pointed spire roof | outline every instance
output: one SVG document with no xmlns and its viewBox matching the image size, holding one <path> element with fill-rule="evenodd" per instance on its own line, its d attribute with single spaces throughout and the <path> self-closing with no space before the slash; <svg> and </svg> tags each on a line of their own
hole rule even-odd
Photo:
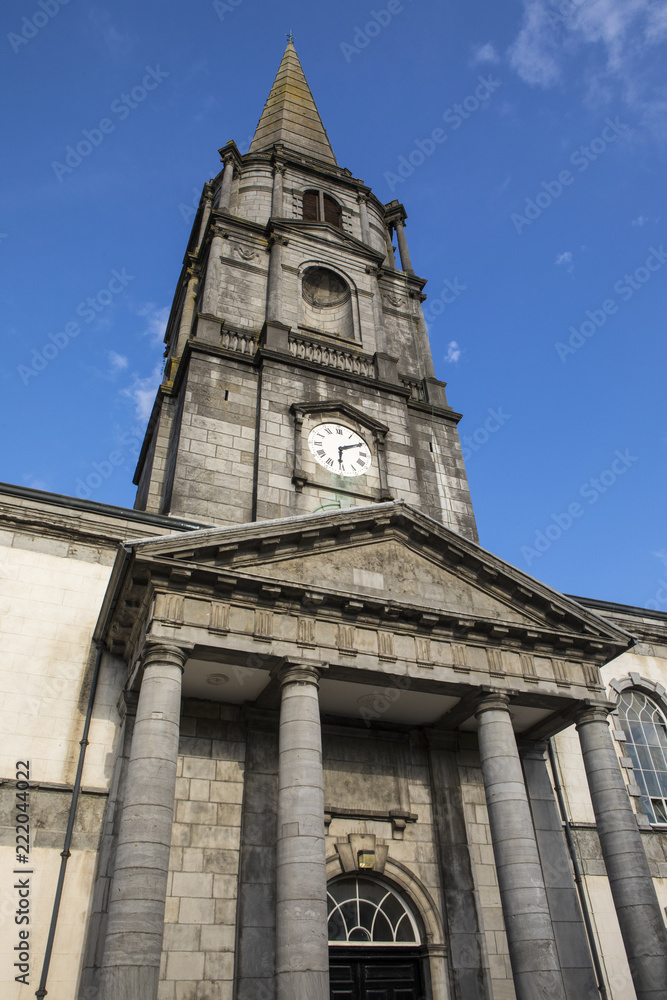
<svg viewBox="0 0 667 1000">
<path fill-rule="evenodd" d="M 337 162 L 293 44 L 290 39 L 250 147 L 250 153 L 264 151 L 276 144 L 281 144 L 292 150 L 337 166 Z"/>
</svg>

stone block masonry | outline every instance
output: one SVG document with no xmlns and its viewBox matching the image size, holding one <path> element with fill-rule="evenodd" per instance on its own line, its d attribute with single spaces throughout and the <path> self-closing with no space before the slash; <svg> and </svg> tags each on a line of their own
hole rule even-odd
<svg viewBox="0 0 667 1000">
<path fill-rule="evenodd" d="M 239 722 L 240 710 L 233 706 L 187 700 L 183 704 L 180 749 L 177 768 L 174 821 L 169 870 L 158 1000 L 181 1000 L 186 997 L 209 1000 L 232 1000 L 241 837 L 241 816 L 245 771 L 245 727 Z"/>
</svg>

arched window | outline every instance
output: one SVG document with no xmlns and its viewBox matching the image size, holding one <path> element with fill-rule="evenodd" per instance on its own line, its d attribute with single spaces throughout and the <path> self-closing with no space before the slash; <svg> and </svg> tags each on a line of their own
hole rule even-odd
<svg viewBox="0 0 667 1000">
<path fill-rule="evenodd" d="M 382 880 L 356 877 L 344 877 L 330 883 L 328 887 L 328 932 L 330 945 L 348 945 L 414 946 L 420 944 L 420 934 L 414 917 L 406 904 L 394 889 Z"/>
<path fill-rule="evenodd" d="M 667 825 L 667 720 L 657 704 L 640 690 L 630 688 L 621 692 L 618 710 L 619 720 L 626 737 L 626 752 L 633 762 L 635 776 L 641 791 L 642 804 L 652 824 Z"/>
<path fill-rule="evenodd" d="M 324 221 L 342 229 L 342 215 L 341 208 L 337 201 L 329 195 L 317 190 L 308 190 L 303 193 L 303 220 L 308 221 Z"/>
</svg>

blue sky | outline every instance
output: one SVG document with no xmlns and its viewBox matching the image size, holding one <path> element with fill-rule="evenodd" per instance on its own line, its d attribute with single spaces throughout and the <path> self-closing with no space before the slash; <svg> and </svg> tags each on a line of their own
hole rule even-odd
<svg viewBox="0 0 667 1000">
<path fill-rule="evenodd" d="M 403 201 L 413 266 L 429 280 L 426 306 L 437 373 L 447 382 L 450 404 L 465 415 L 460 426 L 482 545 L 561 591 L 667 610 L 667 529 L 665 523 L 665 460 L 667 449 L 665 302 L 667 279 L 665 182 L 667 1 L 657 0 L 480 0 L 315 4 L 310 0 L 147 0 L 104 4 L 89 0 L 22 0 L 2 8 L 0 80 L 6 99 L 0 210 L 3 453 L 0 480 L 122 505 L 133 505 L 132 471 L 161 368 L 163 330 L 201 187 L 219 168 L 218 148 L 232 137 L 246 150 L 279 64 L 290 30 L 339 162 L 371 185 L 381 201 Z M 84 141 L 80 162 L 66 151 Z"/>
</svg>

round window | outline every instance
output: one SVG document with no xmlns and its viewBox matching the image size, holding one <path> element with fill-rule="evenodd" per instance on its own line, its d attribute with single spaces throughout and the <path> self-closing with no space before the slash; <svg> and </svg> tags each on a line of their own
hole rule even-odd
<svg viewBox="0 0 667 1000">
<path fill-rule="evenodd" d="M 307 270 L 303 278 L 302 288 L 305 301 L 312 306 L 320 309 L 338 306 L 346 302 L 350 297 L 350 290 L 347 284 L 338 274 L 325 268 L 319 267 L 314 267 Z"/>
</svg>

